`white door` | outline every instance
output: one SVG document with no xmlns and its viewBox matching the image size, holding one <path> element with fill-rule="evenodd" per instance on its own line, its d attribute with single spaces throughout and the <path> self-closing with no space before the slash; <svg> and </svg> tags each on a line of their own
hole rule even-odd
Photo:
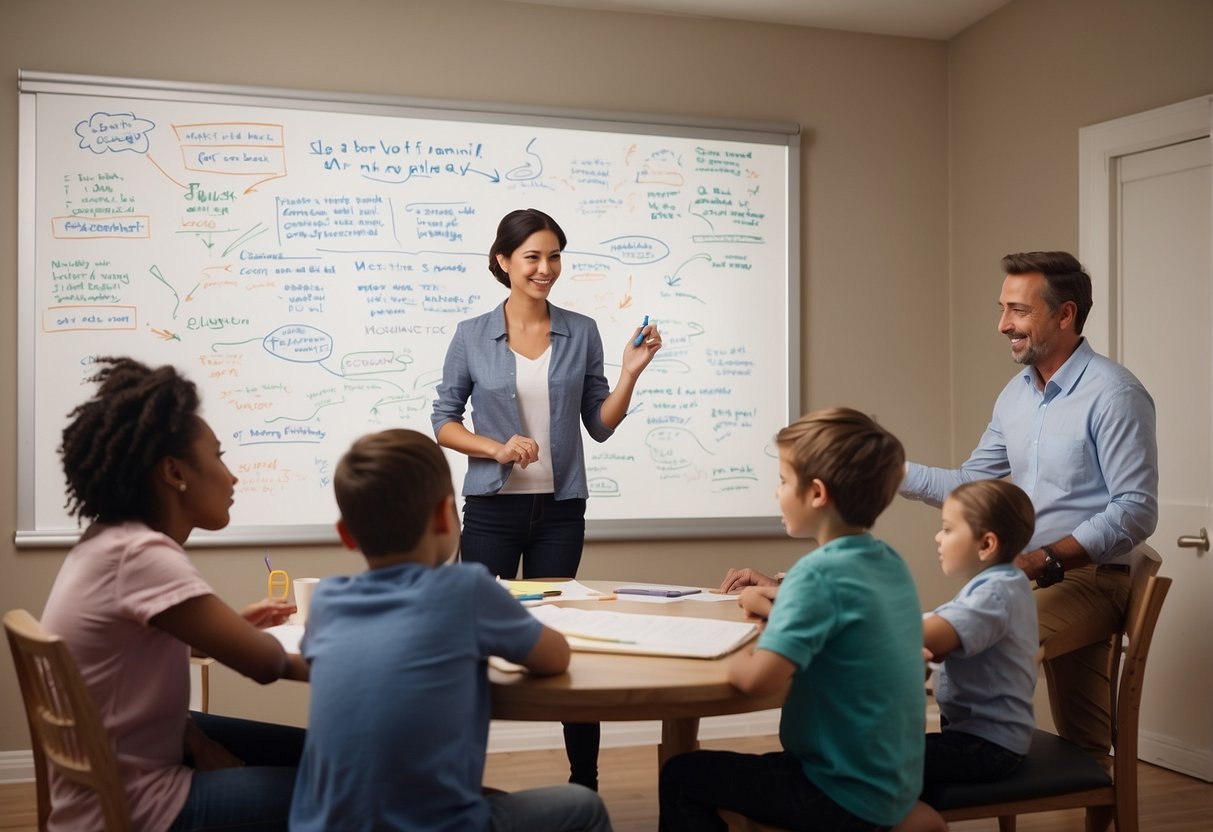
<svg viewBox="0 0 1213 832">
<path fill-rule="evenodd" d="M 1213 362 L 1213 281 L 1210 138 L 1206 137 L 1119 157 L 1117 176 L 1119 216 L 1113 220 L 1119 326 L 1113 321 L 1114 340 L 1119 346 L 1119 359 L 1141 379 L 1156 402 L 1160 459 L 1160 520 L 1150 543 L 1164 556 L 1161 573 L 1174 579 L 1151 646 L 1141 713 L 1140 758 L 1213 781 L 1213 555 L 1202 548 L 1180 547 L 1177 540 L 1213 532 Z"/>
</svg>

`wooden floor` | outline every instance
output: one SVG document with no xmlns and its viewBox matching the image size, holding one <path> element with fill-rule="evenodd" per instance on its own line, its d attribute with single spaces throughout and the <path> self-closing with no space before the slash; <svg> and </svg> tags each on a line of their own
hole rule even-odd
<svg viewBox="0 0 1213 832">
<path fill-rule="evenodd" d="M 604 749 L 600 758 L 601 793 L 607 804 L 616 832 L 655 832 L 657 823 L 656 749 L 645 747 Z M 1139 765 L 1140 825 L 1141 832 L 1193 832 L 1213 830 L 1213 785 L 1144 763 Z M 489 754 L 485 783 L 497 788 L 512 790 L 551 784 L 568 768 L 562 750 Z M 0 785 L 0 830 L 35 831 L 35 798 L 32 784 Z M 1083 832 L 1083 812 L 1076 810 L 1020 817 L 1018 827 L 1023 832 Z M 704 742 L 704 747 L 726 747 L 738 751 L 760 752 L 779 748 L 776 737 Z M 954 832 L 997 829 L 996 820 L 953 823 Z"/>
</svg>

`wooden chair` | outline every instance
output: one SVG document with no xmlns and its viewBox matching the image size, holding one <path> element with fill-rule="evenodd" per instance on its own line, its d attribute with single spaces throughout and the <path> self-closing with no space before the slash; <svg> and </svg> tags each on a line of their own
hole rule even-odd
<svg viewBox="0 0 1213 832">
<path fill-rule="evenodd" d="M 1091 757 L 1075 745 L 1051 733 L 1036 730 L 1030 750 L 1019 768 L 1008 778 L 989 784 L 950 784 L 933 788 L 924 797 L 949 821 L 998 817 L 1000 832 L 1014 832 L 1016 815 L 1073 808 L 1087 808 L 1086 828 L 1091 832 L 1103 831 L 1114 820 L 1118 832 L 1138 832 L 1137 775 L 1138 720 L 1147 655 L 1157 619 L 1172 580 L 1150 574 L 1150 565 L 1144 562 L 1133 583 L 1124 630 L 1128 643 L 1118 684 L 1113 684 L 1113 746 L 1115 753 L 1112 777 Z M 1112 662 L 1119 665 L 1120 650 L 1116 649 Z"/>
<path fill-rule="evenodd" d="M 47 765 L 53 766 L 62 777 L 92 789 L 98 795 L 107 832 L 131 830 L 128 808 L 114 752 L 91 697 L 64 642 L 60 638 L 45 634 L 34 617 L 24 610 L 11 610 L 3 616 L 3 623 L 14 660 L 30 729 L 36 775 L 39 830 L 46 830 L 50 809 Z"/>
</svg>

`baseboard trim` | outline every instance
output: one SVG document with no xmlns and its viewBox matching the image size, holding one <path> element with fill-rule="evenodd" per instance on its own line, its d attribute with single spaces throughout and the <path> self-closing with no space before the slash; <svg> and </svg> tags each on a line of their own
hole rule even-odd
<svg viewBox="0 0 1213 832">
<path fill-rule="evenodd" d="M 1166 735 L 1140 730 L 1138 742 L 1138 758 L 1143 761 L 1164 767 L 1170 770 L 1196 777 L 1207 782 L 1213 782 L 1213 753 L 1205 749 L 1194 748 Z"/>
<path fill-rule="evenodd" d="M 0 784 L 9 784 L 35 781 L 32 750 L 27 750 L 0 752 Z"/>
</svg>

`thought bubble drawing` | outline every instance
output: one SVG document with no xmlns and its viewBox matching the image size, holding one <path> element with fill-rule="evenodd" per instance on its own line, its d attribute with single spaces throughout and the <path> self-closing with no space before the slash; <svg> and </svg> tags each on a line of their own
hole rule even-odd
<svg viewBox="0 0 1213 832">
<path fill-rule="evenodd" d="M 74 129 L 80 140 L 79 147 L 100 154 L 107 152 L 133 151 L 137 153 L 146 153 L 149 145 L 147 133 L 156 127 L 153 122 L 136 116 L 132 113 L 111 113 L 99 112 L 93 114 L 88 120 L 79 122 Z"/>
<path fill-rule="evenodd" d="M 279 327 L 264 337 L 261 344 L 267 352 L 281 359 L 298 363 L 315 363 L 325 360 L 332 354 L 333 344 L 331 336 L 321 330 L 308 325 L 296 324 Z"/>
</svg>

